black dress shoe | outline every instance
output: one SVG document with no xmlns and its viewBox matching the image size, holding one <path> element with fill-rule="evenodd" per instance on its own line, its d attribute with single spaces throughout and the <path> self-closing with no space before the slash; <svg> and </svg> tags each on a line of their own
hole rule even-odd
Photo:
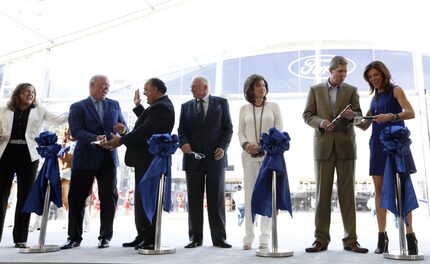
<svg viewBox="0 0 430 264">
<path fill-rule="evenodd" d="M 154 250 L 155 247 L 154 244 L 141 243 L 138 247 L 137 245 L 137 249 L 143 249 L 150 250 Z"/>
<path fill-rule="evenodd" d="M 107 239 L 104 238 L 99 240 L 98 248 L 108 248 L 109 246 L 109 242 L 111 242 Z"/>
<path fill-rule="evenodd" d="M 231 248 L 232 246 L 226 242 L 225 241 L 221 241 L 213 244 L 215 247 L 226 248 Z"/>
<path fill-rule="evenodd" d="M 136 249 L 134 250 L 143 249 L 143 247 L 145 243 L 144 241 L 139 244 L 133 247 Z"/>
<path fill-rule="evenodd" d="M 192 242 L 188 244 L 183 248 L 193 248 L 197 247 L 202 246 L 202 242 Z"/>
<path fill-rule="evenodd" d="M 80 246 L 80 242 L 79 242 L 72 240 L 69 239 L 65 244 L 60 247 L 60 249 L 69 249 L 73 248 L 78 247 Z"/>
<path fill-rule="evenodd" d="M 144 241 L 142 240 L 137 238 L 136 237 L 133 241 L 124 243 L 123 242 L 122 247 L 135 247 L 142 243 Z"/>
<path fill-rule="evenodd" d="M 319 252 L 327 250 L 328 245 L 323 245 L 323 244 L 317 241 L 315 241 L 312 245 L 311 247 L 305 249 L 306 252 L 308 253 L 312 253 Z"/>
<path fill-rule="evenodd" d="M 26 242 L 19 242 L 15 243 L 15 248 L 26 248 L 27 247 Z"/>
</svg>

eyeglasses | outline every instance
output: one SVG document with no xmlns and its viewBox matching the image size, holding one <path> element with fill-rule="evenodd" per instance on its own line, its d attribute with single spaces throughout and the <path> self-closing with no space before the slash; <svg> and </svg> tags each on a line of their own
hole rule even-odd
<svg viewBox="0 0 430 264">
<path fill-rule="evenodd" d="M 205 157 L 205 155 L 201 153 L 193 152 L 193 151 L 189 153 L 192 154 L 193 154 L 195 159 L 199 159 L 198 160 L 206 158 Z"/>
</svg>

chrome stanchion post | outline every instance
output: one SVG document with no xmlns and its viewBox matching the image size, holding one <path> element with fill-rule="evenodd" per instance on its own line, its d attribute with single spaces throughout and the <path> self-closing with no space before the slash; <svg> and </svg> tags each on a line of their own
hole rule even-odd
<svg viewBox="0 0 430 264">
<path fill-rule="evenodd" d="M 150 255 L 154 255 L 171 254 L 176 252 L 176 248 L 165 247 L 161 247 L 161 231 L 162 215 L 163 201 L 163 197 L 165 186 L 165 176 L 163 173 L 160 178 L 159 186 L 158 191 L 157 207 L 156 212 L 157 216 L 156 225 L 155 235 L 154 248 L 153 250 L 149 249 L 139 249 L 139 254 Z"/>
<path fill-rule="evenodd" d="M 395 181 L 396 185 L 395 187 L 397 204 L 398 215 L 397 219 L 399 228 L 399 242 L 400 252 L 384 253 L 384 258 L 399 260 L 423 260 L 425 256 L 421 254 L 413 255 L 409 255 L 406 249 L 405 228 L 404 223 L 404 217 L 402 199 L 401 182 L 399 173 L 396 173 L 396 177 Z"/>
<path fill-rule="evenodd" d="M 258 256 L 265 257 L 286 257 L 293 256 L 294 252 L 289 250 L 281 250 L 283 251 L 278 250 L 277 224 L 277 213 L 278 213 L 276 201 L 277 194 L 276 191 L 276 173 L 277 172 L 273 171 L 272 176 L 272 247 L 269 251 L 269 249 L 260 249 L 256 251 L 256 255 Z"/>
<path fill-rule="evenodd" d="M 276 205 L 276 174 L 277 173 L 273 172 L 272 183 L 272 252 L 277 252 L 278 250 L 277 227 L 277 215 L 278 213 Z"/>
<path fill-rule="evenodd" d="M 46 232 L 48 220 L 49 207 L 50 203 L 50 184 L 48 180 L 47 185 L 47 187 L 45 195 L 44 204 L 43 215 L 42 213 L 41 227 L 39 237 L 39 241 L 37 246 L 33 246 L 20 249 L 19 253 L 41 253 L 59 251 L 60 247 L 57 245 L 45 245 Z"/>
<path fill-rule="evenodd" d="M 406 251 L 405 230 L 404 223 L 403 206 L 402 201 L 401 196 L 402 198 L 401 186 L 400 177 L 398 173 L 396 173 L 396 196 L 398 203 L 397 202 L 397 207 L 399 214 L 397 218 L 399 229 L 399 242 L 400 254 L 403 255 L 407 255 Z"/>
</svg>

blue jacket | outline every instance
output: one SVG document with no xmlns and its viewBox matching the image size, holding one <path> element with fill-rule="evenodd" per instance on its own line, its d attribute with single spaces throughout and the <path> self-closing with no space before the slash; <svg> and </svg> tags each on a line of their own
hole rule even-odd
<svg viewBox="0 0 430 264">
<path fill-rule="evenodd" d="M 107 140 L 111 139 L 111 133 L 115 133 L 113 126 L 117 123 L 127 124 L 123 117 L 118 101 L 113 100 L 106 98 L 104 101 L 104 117 L 103 124 L 98 116 L 97 112 L 90 97 L 86 99 L 75 103 L 70 106 L 69 121 L 69 125 L 72 136 L 76 142 L 72 164 L 72 169 L 89 170 L 98 170 L 102 164 L 105 150 L 99 146 L 95 145 L 91 145 L 91 142 L 96 140 L 97 135 L 106 135 Z M 117 153 L 117 149 L 110 151 L 114 165 L 117 167 L 119 163 Z"/>
</svg>

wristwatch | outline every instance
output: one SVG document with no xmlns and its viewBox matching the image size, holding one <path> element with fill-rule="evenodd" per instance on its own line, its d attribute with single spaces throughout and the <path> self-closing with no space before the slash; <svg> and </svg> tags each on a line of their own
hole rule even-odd
<svg viewBox="0 0 430 264">
<path fill-rule="evenodd" d="M 397 122 L 401 120 L 401 119 L 399 115 L 400 114 L 395 114 L 393 117 L 392 122 Z"/>
</svg>

